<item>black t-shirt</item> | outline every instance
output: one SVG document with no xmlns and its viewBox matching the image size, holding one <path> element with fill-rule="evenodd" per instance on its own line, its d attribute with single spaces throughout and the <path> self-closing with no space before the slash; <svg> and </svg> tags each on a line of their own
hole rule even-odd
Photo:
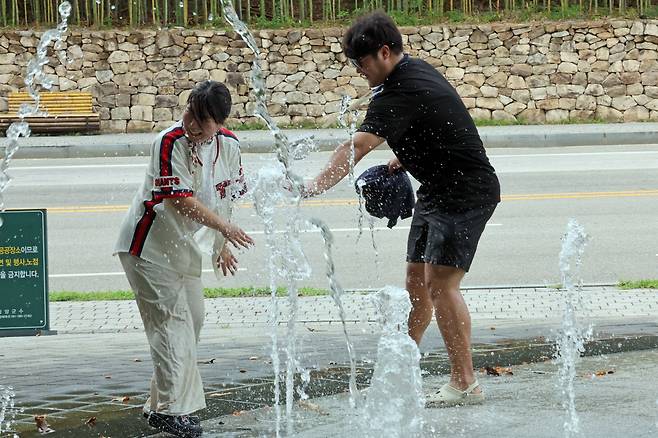
<svg viewBox="0 0 658 438">
<path fill-rule="evenodd" d="M 358 131 L 374 134 L 385 139 L 402 164 L 421 184 L 418 194 L 419 200 L 433 203 L 445 211 L 462 211 L 500 202 L 500 186 L 495 171 L 489 161 L 473 120 L 455 89 L 436 69 L 426 62 L 405 56 L 379 88 L 373 91 L 374 96 L 369 105 L 365 119 Z"/>
</svg>

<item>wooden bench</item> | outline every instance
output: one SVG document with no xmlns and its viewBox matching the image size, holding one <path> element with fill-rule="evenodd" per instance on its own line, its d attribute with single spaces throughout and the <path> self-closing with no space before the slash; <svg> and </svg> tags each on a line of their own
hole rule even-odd
<svg viewBox="0 0 658 438">
<path fill-rule="evenodd" d="M 57 133 L 79 131 L 98 131 L 100 127 L 100 115 L 93 112 L 91 93 L 77 92 L 41 92 L 40 97 L 40 103 L 39 110 L 47 112 L 46 116 L 31 116 L 24 119 L 29 125 L 32 132 L 41 133 Z M 34 105 L 33 99 L 26 92 L 13 92 L 8 95 L 8 113 L 0 114 L 0 131 L 5 132 L 11 123 L 19 121 L 18 112 L 22 104 Z"/>
</svg>

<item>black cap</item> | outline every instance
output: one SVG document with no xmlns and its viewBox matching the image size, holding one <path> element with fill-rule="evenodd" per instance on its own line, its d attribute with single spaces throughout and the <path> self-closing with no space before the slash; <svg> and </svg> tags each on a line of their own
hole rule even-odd
<svg viewBox="0 0 658 438">
<path fill-rule="evenodd" d="M 357 193 L 362 194 L 365 201 L 366 212 L 380 219 L 385 217 L 389 219 L 387 226 L 391 229 L 397 222 L 398 218 L 405 219 L 412 216 L 415 199 L 413 188 L 410 180 L 406 172 L 402 170 L 390 175 L 387 165 L 378 165 L 368 169 L 357 178 L 355 185 Z"/>
</svg>

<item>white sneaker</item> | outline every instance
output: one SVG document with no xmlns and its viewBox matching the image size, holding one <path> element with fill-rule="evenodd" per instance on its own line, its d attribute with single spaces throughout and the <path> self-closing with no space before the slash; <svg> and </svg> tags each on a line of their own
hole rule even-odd
<svg viewBox="0 0 658 438">
<path fill-rule="evenodd" d="M 427 395 L 426 398 L 426 407 L 430 408 L 458 406 L 483 403 L 485 398 L 483 393 L 472 393 L 479 386 L 479 382 L 476 379 L 472 384 L 463 391 L 457 389 L 449 385 L 449 383 L 442 386 L 436 393 Z"/>
</svg>

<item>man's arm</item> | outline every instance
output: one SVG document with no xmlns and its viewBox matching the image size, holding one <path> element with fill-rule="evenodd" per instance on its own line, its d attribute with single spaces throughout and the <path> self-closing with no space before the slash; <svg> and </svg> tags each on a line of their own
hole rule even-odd
<svg viewBox="0 0 658 438">
<path fill-rule="evenodd" d="M 165 202 L 172 206 L 178 213 L 200 224 L 216 230 L 223 234 L 227 240 L 231 242 L 236 247 L 241 246 L 247 248 L 254 243 L 251 237 L 246 234 L 243 230 L 217 215 L 209 209 L 194 197 L 187 197 L 171 198 L 165 199 Z"/>
<path fill-rule="evenodd" d="M 351 149 L 351 140 L 339 146 L 334 152 L 328 163 L 318 176 L 310 183 L 306 185 L 303 196 L 308 197 L 318 195 L 330 189 L 343 179 L 349 173 Z M 384 139 L 373 134 L 364 132 L 357 132 L 354 136 L 354 163 L 355 165 L 368 153 L 384 142 Z"/>
</svg>

